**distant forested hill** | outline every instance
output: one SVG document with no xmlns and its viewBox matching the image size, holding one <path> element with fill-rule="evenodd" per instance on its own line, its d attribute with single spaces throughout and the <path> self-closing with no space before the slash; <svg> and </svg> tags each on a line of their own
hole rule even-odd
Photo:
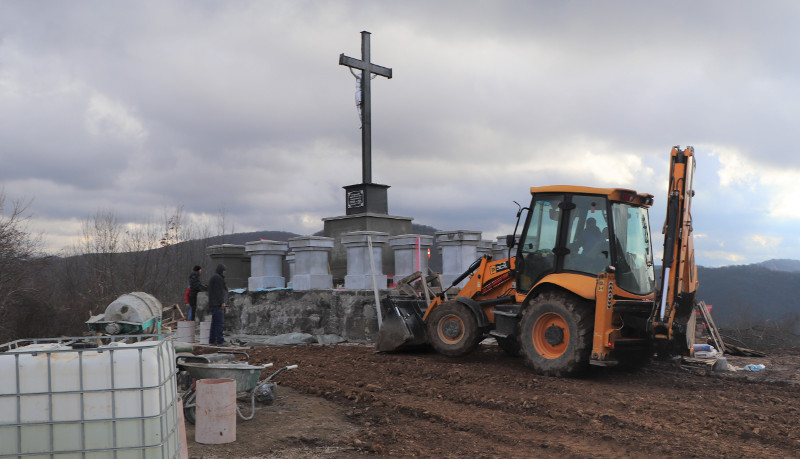
<svg viewBox="0 0 800 459">
<path fill-rule="evenodd" d="M 716 321 L 721 325 L 739 321 L 758 321 L 766 319 L 779 320 L 790 314 L 800 314 L 800 260 L 771 260 L 757 264 L 711 268 L 698 267 L 698 276 L 700 283 L 698 291 L 698 298 L 713 306 L 712 314 Z"/>
<path fill-rule="evenodd" d="M 796 272 L 800 273 L 800 260 L 782 259 L 772 259 L 758 264 L 755 266 L 762 266 L 770 270 L 775 271 L 779 271 Z"/>
</svg>

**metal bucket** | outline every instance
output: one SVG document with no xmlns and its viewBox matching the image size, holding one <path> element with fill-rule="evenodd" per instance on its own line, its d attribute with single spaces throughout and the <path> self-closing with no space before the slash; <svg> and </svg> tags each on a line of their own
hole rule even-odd
<svg viewBox="0 0 800 459">
<path fill-rule="evenodd" d="M 179 342 L 190 343 L 195 343 L 195 321 L 177 321 L 177 339 Z"/>
</svg>

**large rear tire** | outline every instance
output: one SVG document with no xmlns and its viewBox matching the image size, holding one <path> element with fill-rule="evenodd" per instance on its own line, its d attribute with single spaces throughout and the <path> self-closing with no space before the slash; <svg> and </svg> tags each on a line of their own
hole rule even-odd
<svg viewBox="0 0 800 459">
<path fill-rule="evenodd" d="M 466 355 L 474 350 L 483 337 L 477 325 L 477 321 L 471 310 L 462 304 L 452 301 L 448 301 L 435 308 L 429 316 L 427 323 L 429 339 L 436 351 L 446 356 L 455 357 Z"/>
<path fill-rule="evenodd" d="M 585 372 L 588 368 L 591 353 L 593 320 L 593 311 L 588 304 L 565 292 L 545 292 L 534 299 L 524 313 L 520 324 L 521 342 L 527 365 L 540 374 L 555 376 L 573 376 Z"/>
</svg>

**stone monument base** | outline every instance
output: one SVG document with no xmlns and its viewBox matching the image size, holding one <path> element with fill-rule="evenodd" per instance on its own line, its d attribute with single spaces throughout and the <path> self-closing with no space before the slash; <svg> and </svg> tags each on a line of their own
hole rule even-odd
<svg viewBox="0 0 800 459">
<path fill-rule="evenodd" d="M 294 290 L 302 291 L 315 290 L 330 289 L 332 284 L 332 275 L 316 274 L 297 274 L 292 280 L 292 286 Z"/>
<path fill-rule="evenodd" d="M 391 236 L 410 234 L 412 230 L 412 223 L 413 218 L 369 213 L 358 214 L 327 218 L 323 218 L 324 226 L 324 236 L 334 238 L 334 247 L 331 253 L 330 265 L 332 277 L 336 280 L 343 280 L 347 272 L 347 255 L 345 247 L 341 244 L 341 234 L 359 231 L 374 231 L 387 233 Z M 382 273 L 394 273 L 394 258 L 392 248 L 387 245 L 382 250 Z M 372 289 L 371 280 L 368 288 Z"/>
<path fill-rule="evenodd" d="M 260 289 L 281 288 L 286 287 L 285 282 L 285 278 L 280 276 L 260 276 L 256 277 L 248 277 L 248 291 L 256 291 Z"/>
<path fill-rule="evenodd" d="M 364 274 L 362 275 L 345 275 L 345 288 L 353 290 L 374 290 L 373 276 L 369 274 Z M 387 289 L 387 275 L 375 275 L 375 281 L 379 290 L 383 290 Z"/>
</svg>

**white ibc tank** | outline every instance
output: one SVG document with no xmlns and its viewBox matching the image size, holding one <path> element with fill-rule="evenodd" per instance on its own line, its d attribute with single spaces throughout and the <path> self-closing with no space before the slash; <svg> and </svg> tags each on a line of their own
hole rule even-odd
<svg viewBox="0 0 800 459">
<path fill-rule="evenodd" d="M 177 458 L 180 450 L 178 431 L 177 396 L 174 347 L 172 341 L 143 341 L 131 344 L 114 343 L 96 348 L 77 349 L 54 340 L 39 340 L 39 343 L 10 349 L 0 354 L 0 457 L 31 455 L 25 457 L 66 459 L 87 457 L 98 458 Z"/>
</svg>

